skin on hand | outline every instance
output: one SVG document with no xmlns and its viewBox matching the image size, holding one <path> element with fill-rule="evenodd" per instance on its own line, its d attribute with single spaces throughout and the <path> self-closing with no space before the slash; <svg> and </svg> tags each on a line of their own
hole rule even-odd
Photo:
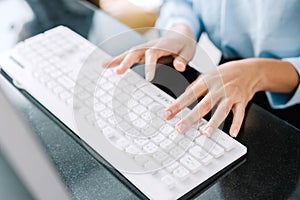
<svg viewBox="0 0 300 200">
<path fill-rule="evenodd" d="M 195 106 L 193 110 L 176 124 L 176 128 L 179 132 L 184 133 L 194 124 L 203 117 L 217 104 L 217 109 L 202 131 L 208 137 L 212 136 L 219 126 L 225 119 L 231 109 L 233 112 L 233 119 L 229 134 L 233 137 L 236 137 L 241 127 L 245 113 L 245 109 L 248 103 L 256 92 L 268 90 L 274 92 L 292 92 L 299 83 L 298 73 L 290 63 L 283 61 L 272 59 L 263 59 L 258 58 L 254 59 L 247 59 L 225 63 L 209 73 L 200 75 L 174 103 L 170 107 L 165 110 L 164 115 L 167 120 L 171 119 L 184 108 L 191 104 L 201 96 L 205 97 Z"/>
<path fill-rule="evenodd" d="M 150 81 L 153 80 L 155 73 L 156 65 L 161 58 L 165 58 L 169 56 L 173 57 L 173 64 L 176 70 L 181 72 L 185 70 L 187 64 L 193 57 L 195 52 L 196 46 L 195 36 L 189 28 L 185 25 L 176 25 L 162 37 L 158 39 L 152 40 L 145 44 L 140 45 L 133 48 L 105 64 L 105 67 L 109 68 L 116 67 L 116 74 L 122 74 L 134 64 L 139 63 L 145 63 L 145 72 L 146 80 Z"/>
<path fill-rule="evenodd" d="M 176 125 L 177 130 L 182 133 L 186 132 L 191 126 L 211 111 L 214 106 L 217 105 L 217 109 L 202 131 L 206 135 L 210 137 L 224 120 L 231 110 L 233 111 L 233 119 L 230 131 L 231 137 L 236 137 L 241 127 L 245 113 L 245 109 L 248 103 L 256 92 L 261 91 L 281 92 L 285 93 L 293 91 L 299 83 L 299 76 L 293 65 L 287 62 L 273 59 L 251 58 L 253 59 L 247 59 L 225 63 L 209 73 L 200 75 L 175 102 L 175 103 L 165 110 L 164 115 L 167 120 L 171 119 L 184 108 L 191 104 L 201 96 L 205 97 L 194 107 L 194 109 L 181 120 Z M 196 45 L 195 36 L 187 26 L 182 24 L 178 24 L 173 27 L 170 32 L 160 38 L 138 46 L 128 51 L 106 63 L 104 67 L 111 68 L 116 67 L 116 73 L 122 74 L 134 64 L 141 63 L 145 63 L 145 70 L 146 80 L 151 81 L 154 77 L 156 64 L 165 59 L 169 60 L 168 57 L 172 57 L 174 68 L 181 72 L 185 70 L 187 64 L 194 56 Z"/>
</svg>

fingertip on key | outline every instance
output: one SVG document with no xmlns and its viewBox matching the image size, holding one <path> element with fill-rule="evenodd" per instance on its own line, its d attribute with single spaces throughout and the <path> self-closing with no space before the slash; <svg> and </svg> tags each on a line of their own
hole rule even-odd
<svg viewBox="0 0 300 200">
<path fill-rule="evenodd" d="M 172 114 L 171 111 L 167 110 L 166 109 L 163 113 L 164 118 L 168 120 L 168 118 L 169 120 Z"/>
<path fill-rule="evenodd" d="M 186 124 L 184 124 L 184 123 L 180 121 L 180 123 L 179 121 L 176 125 L 176 130 L 180 133 L 184 134 L 186 132 L 187 128 Z"/>
<path fill-rule="evenodd" d="M 207 137 L 211 137 L 213 134 L 213 128 L 210 126 L 206 126 L 203 130 L 203 134 L 207 136 Z"/>
</svg>

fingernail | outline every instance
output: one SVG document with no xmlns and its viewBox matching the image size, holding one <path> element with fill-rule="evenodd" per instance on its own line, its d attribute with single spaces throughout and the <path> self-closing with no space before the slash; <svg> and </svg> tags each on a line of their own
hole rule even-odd
<svg viewBox="0 0 300 200">
<path fill-rule="evenodd" d="M 238 132 L 237 129 L 234 129 L 232 132 L 232 136 L 235 137 L 237 137 Z"/>
<path fill-rule="evenodd" d="M 176 61 L 181 64 L 184 64 L 183 60 L 180 58 L 179 57 Z"/>
<path fill-rule="evenodd" d="M 185 66 L 185 63 L 181 60 L 177 60 L 179 70 L 184 70 Z"/>
<path fill-rule="evenodd" d="M 209 137 L 212 136 L 213 132 L 213 128 L 210 126 L 206 127 L 205 127 L 204 131 L 203 131 L 205 135 Z"/>
<path fill-rule="evenodd" d="M 178 132 L 183 133 L 185 132 L 187 127 L 186 126 L 184 123 L 180 122 L 176 124 L 176 128 Z"/>
<path fill-rule="evenodd" d="M 165 110 L 163 114 L 165 119 L 168 119 L 171 115 L 172 114 L 169 110 Z"/>
</svg>

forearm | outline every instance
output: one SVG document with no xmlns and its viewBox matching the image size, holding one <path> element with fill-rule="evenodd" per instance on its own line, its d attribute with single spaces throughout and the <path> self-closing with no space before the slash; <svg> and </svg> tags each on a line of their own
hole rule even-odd
<svg viewBox="0 0 300 200">
<path fill-rule="evenodd" d="M 288 62 L 275 59 L 255 58 L 251 58 L 253 59 L 247 59 L 246 58 L 247 62 L 253 63 L 256 68 L 258 80 L 256 90 L 259 91 L 267 91 L 283 93 L 288 93 L 293 91 L 298 86 L 299 82 L 299 77 L 298 73 L 292 64 Z"/>
</svg>

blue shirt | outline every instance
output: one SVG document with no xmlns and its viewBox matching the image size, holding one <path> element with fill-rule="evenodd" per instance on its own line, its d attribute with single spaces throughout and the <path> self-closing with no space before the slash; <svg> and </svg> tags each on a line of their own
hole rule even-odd
<svg viewBox="0 0 300 200">
<path fill-rule="evenodd" d="M 168 0 L 163 6 L 159 17 L 156 24 L 159 28 L 163 28 L 167 29 L 178 23 L 183 23 L 189 26 L 198 39 L 204 30 L 213 43 L 221 50 L 224 57 L 228 59 L 257 57 L 281 59 L 290 62 L 300 73 L 300 0 L 208 0 Z M 284 108 L 295 104 L 300 103 L 300 86 L 293 93 L 277 93 L 267 92 L 267 96 L 272 107 L 277 108 Z"/>
</svg>

